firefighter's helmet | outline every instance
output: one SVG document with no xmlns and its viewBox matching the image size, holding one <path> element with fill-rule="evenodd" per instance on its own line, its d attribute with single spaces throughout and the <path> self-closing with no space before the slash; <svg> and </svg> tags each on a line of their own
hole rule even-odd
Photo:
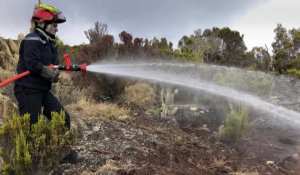
<svg viewBox="0 0 300 175">
<path fill-rule="evenodd" d="M 64 23 L 66 20 L 63 14 L 56 8 L 55 7 L 43 4 L 39 4 L 36 8 L 34 12 L 32 17 L 32 21 L 38 23 L 43 23 L 47 22 L 52 23 Z"/>
</svg>

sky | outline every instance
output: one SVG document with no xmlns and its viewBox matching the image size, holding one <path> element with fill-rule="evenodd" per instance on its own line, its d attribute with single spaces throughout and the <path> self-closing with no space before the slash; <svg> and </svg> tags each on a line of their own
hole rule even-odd
<svg viewBox="0 0 300 175">
<path fill-rule="evenodd" d="M 125 31 L 136 37 L 151 39 L 165 37 L 176 46 L 181 37 L 185 35 L 191 35 L 195 30 L 199 29 L 203 30 L 214 27 L 229 27 L 233 30 L 237 30 L 244 35 L 244 40 L 247 48 L 251 50 L 253 46 L 271 47 L 275 35 L 273 31 L 279 22 L 288 29 L 299 28 L 300 24 L 300 0 L 196 0 L 62 0 L 41 0 L 43 3 L 55 6 L 62 11 L 67 19 L 66 23 L 59 25 L 58 37 L 65 43 L 71 45 L 89 43 L 84 32 L 93 27 L 95 22 L 98 21 L 108 25 L 108 33 L 114 35 L 115 40 L 119 42 L 118 34 Z M 0 37 L 16 39 L 19 33 L 27 34 L 29 32 L 30 20 L 34 6 L 39 0 L 1 0 L 0 13 Z"/>
</svg>

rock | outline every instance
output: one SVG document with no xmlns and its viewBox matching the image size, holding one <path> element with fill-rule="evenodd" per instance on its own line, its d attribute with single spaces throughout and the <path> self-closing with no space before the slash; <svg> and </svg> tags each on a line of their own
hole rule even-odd
<svg viewBox="0 0 300 175">
<path fill-rule="evenodd" d="M 197 107 L 190 107 L 190 110 L 195 112 L 199 109 Z"/>
<path fill-rule="evenodd" d="M 204 125 L 203 126 L 198 128 L 199 131 L 202 131 L 211 132 L 211 131 L 207 126 L 206 124 Z"/>
<path fill-rule="evenodd" d="M 102 140 L 105 142 L 107 142 L 111 139 L 107 137 L 106 137 Z"/>
<path fill-rule="evenodd" d="M 96 132 L 100 130 L 100 127 L 98 126 L 94 126 L 93 128 L 93 132 Z"/>
</svg>

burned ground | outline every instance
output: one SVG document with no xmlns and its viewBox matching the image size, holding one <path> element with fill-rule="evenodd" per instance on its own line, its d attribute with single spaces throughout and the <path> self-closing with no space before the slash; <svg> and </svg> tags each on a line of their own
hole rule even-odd
<svg viewBox="0 0 300 175">
<path fill-rule="evenodd" d="M 299 168 L 297 153 L 298 137 L 290 131 L 269 127 L 259 127 L 262 125 L 266 126 L 265 121 L 259 123 L 240 141 L 234 145 L 225 144 L 219 141 L 217 132 L 221 124 L 217 117 L 215 112 L 206 109 L 183 107 L 179 109 L 173 117 L 162 117 L 144 114 L 137 114 L 132 118 L 126 121 L 122 122 L 107 119 L 97 116 L 84 116 L 70 106 L 67 108 L 72 112 L 78 131 L 78 141 L 75 148 L 84 158 L 84 161 L 76 164 L 61 164 L 58 170 L 53 174 L 119 174 L 123 175 L 132 174 L 203 174 L 207 175 L 226 174 L 293 174 L 297 174 L 297 167 Z"/>
</svg>

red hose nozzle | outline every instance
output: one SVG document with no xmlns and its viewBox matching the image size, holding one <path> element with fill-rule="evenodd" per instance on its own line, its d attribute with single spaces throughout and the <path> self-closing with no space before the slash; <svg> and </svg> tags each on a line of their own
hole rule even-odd
<svg viewBox="0 0 300 175">
<path fill-rule="evenodd" d="M 86 73 L 88 71 L 86 70 L 87 64 L 85 63 L 82 64 L 78 66 L 80 66 L 80 70 L 84 73 Z"/>
</svg>

